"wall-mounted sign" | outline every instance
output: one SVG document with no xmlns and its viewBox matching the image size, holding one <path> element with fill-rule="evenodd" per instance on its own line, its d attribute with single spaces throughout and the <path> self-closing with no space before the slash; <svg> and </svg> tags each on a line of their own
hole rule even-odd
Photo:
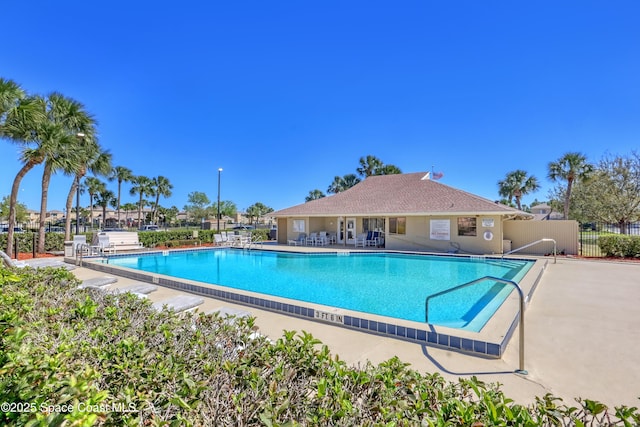
<svg viewBox="0 0 640 427">
<path fill-rule="evenodd" d="M 482 221 L 482 227 L 494 227 L 494 219 L 492 218 L 483 218 Z"/>
<path fill-rule="evenodd" d="M 450 240 L 450 219 L 431 219 L 430 222 L 430 240 L 443 240 L 447 241 Z"/>
</svg>

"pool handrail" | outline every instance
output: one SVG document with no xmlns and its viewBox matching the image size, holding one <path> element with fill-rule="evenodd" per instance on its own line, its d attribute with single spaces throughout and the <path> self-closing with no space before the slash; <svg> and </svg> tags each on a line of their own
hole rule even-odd
<svg viewBox="0 0 640 427">
<path fill-rule="evenodd" d="M 515 370 L 516 373 L 524 375 L 528 374 L 524 367 L 525 361 L 525 324 L 524 320 L 525 302 L 525 298 L 524 293 L 518 284 L 513 281 L 492 276 L 485 276 L 469 282 L 427 296 L 425 300 L 425 321 L 428 325 L 428 316 L 429 300 L 433 298 L 471 286 L 483 281 L 490 280 L 513 286 L 518 292 L 520 300 L 519 309 L 519 369 Z"/>
<path fill-rule="evenodd" d="M 86 250 L 87 255 L 90 255 L 92 251 L 91 245 L 87 243 L 81 243 L 77 245 L 76 250 L 76 265 L 80 266 L 81 268 L 83 265 L 83 257 Z"/>
<path fill-rule="evenodd" d="M 543 242 L 547 242 L 552 241 L 554 245 L 553 249 L 554 263 L 554 264 L 557 263 L 557 257 L 556 240 L 551 238 L 543 238 L 536 241 L 515 249 L 505 252 L 501 255 L 503 259 L 505 255 L 508 255 L 537 244 Z"/>
</svg>

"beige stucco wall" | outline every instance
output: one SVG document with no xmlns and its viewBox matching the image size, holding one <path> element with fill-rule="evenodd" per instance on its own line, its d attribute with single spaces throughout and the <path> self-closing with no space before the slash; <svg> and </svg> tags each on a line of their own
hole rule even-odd
<svg viewBox="0 0 640 427">
<path fill-rule="evenodd" d="M 500 216 L 476 216 L 476 236 L 458 236 L 458 215 L 451 216 L 420 216 L 406 217 L 406 234 L 390 234 L 389 229 L 389 218 L 386 217 L 385 248 L 394 250 L 448 252 L 458 249 L 459 253 L 482 254 L 503 254 L 503 240 L 511 240 L 511 248 L 515 249 L 544 238 L 556 239 L 558 253 L 578 254 L 578 225 L 576 221 L 543 221 L 521 220 L 502 220 Z M 293 232 L 293 219 L 305 220 L 305 234 L 321 231 L 337 232 L 338 217 L 296 217 L 278 219 L 278 242 L 285 245 L 288 239 L 297 239 L 299 232 Z M 440 220 L 448 220 L 450 225 L 449 240 L 435 240 L 430 237 L 431 219 Z M 542 255 L 553 252 L 553 244 L 544 242 L 518 252 L 518 254 L 531 254 Z M 356 217 L 356 233 L 362 233 L 362 217 Z M 488 231 L 492 233 L 492 240 L 486 240 L 484 234 Z M 493 226 L 487 226 L 492 222 Z"/>
<path fill-rule="evenodd" d="M 555 239 L 558 253 L 563 252 L 568 255 L 577 255 L 579 252 L 579 230 L 578 223 L 573 220 L 554 220 L 550 221 L 506 221 L 504 227 L 504 238 L 511 240 L 513 249 L 519 248 L 544 238 L 550 238 Z M 553 242 L 542 242 L 516 253 L 542 255 L 551 253 L 553 249 Z"/>
<path fill-rule="evenodd" d="M 476 236 L 458 236 L 458 215 L 454 216 L 430 216 L 406 217 L 406 234 L 391 234 L 388 230 L 388 219 L 385 245 L 386 249 L 400 250 L 446 252 L 457 250 L 461 253 L 484 254 L 497 254 L 502 253 L 502 222 L 499 216 L 476 216 Z M 431 219 L 436 220 L 448 220 L 450 227 L 449 240 L 437 240 L 431 238 Z M 493 220 L 493 226 L 483 226 L 483 220 Z M 484 236 L 486 231 L 491 232 L 492 236 L 491 240 L 486 240 Z M 470 215 L 461 215 L 466 217 Z"/>
<path fill-rule="evenodd" d="M 298 238 L 301 232 L 295 231 L 293 229 L 293 224 L 294 220 L 305 220 L 305 232 L 307 236 L 313 232 L 325 231 L 330 232 L 337 232 L 337 217 L 292 217 L 290 218 L 278 218 L 278 243 L 282 244 L 286 244 L 289 239 L 294 240 Z"/>
</svg>

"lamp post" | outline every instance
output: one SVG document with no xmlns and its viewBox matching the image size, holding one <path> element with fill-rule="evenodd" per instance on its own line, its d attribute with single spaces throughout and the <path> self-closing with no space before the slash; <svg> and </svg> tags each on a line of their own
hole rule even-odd
<svg viewBox="0 0 640 427">
<path fill-rule="evenodd" d="M 80 198 L 80 179 L 79 175 L 76 174 L 76 214 L 76 235 L 79 235 L 79 224 Z M 80 141 L 83 141 L 85 137 L 85 133 L 78 132 L 76 135 Z"/>
<path fill-rule="evenodd" d="M 218 233 L 220 230 L 220 184 L 222 168 L 218 168 L 218 182 L 217 203 L 217 227 Z"/>
</svg>

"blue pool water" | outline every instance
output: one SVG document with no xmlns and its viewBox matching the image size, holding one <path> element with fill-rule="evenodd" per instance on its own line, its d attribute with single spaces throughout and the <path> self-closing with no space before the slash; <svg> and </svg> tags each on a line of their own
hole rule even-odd
<svg viewBox="0 0 640 427">
<path fill-rule="evenodd" d="M 323 254 L 303 254 L 267 251 L 217 250 L 170 252 L 162 254 L 109 258 L 108 264 L 265 294 L 406 320 L 425 322 L 425 300 L 427 296 L 488 275 L 518 282 L 526 273 L 533 263 L 529 261 L 381 253 Z M 511 292 L 513 288 L 490 280 L 432 299 L 429 304 L 429 323 L 475 331 L 479 331 Z"/>
</svg>

